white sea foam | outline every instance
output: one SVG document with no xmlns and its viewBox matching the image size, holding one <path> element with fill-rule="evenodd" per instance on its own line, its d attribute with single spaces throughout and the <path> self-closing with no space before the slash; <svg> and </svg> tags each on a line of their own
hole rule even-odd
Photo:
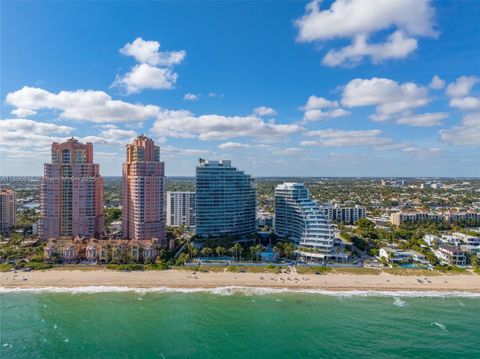
<svg viewBox="0 0 480 359">
<path fill-rule="evenodd" d="M 0 287 L 0 294 L 11 293 L 60 293 L 83 294 L 109 293 L 124 292 L 132 292 L 141 294 L 152 293 L 208 293 L 216 295 L 227 296 L 236 294 L 251 295 L 263 295 L 289 293 L 295 293 L 316 294 L 328 296 L 343 297 L 361 296 L 362 297 L 433 297 L 473 297 L 480 298 L 480 293 L 460 291 L 385 291 L 363 290 L 338 291 L 318 289 L 297 289 L 258 287 L 229 286 L 210 288 L 180 288 L 164 287 L 142 288 L 136 288 L 121 286 L 84 286 L 82 287 L 54 287 L 32 288 L 10 288 Z"/>
<path fill-rule="evenodd" d="M 431 324 L 436 326 L 441 329 L 447 331 L 447 330 L 446 326 L 442 324 L 437 322 L 435 322 L 431 323 Z"/>
<path fill-rule="evenodd" d="M 400 298 L 398 297 L 394 297 L 394 302 L 393 304 L 400 307 L 403 307 L 407 305 L 407 303 Z"/>
</svg>

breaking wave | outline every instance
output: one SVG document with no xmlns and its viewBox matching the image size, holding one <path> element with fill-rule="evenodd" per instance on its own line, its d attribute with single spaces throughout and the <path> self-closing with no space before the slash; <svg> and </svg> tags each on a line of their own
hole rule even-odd
<svg viewBox="0 0 480 359">
<path fill-rule="evenodd" d="M 289 293 L 295 293 L 314 294 L 339 297 L 351 297 L 355 296 L 364 297 L 393 297 L 396 305 L 404 305 L 403 301 L 399 300 L 399 297 L 475 297 L 480 298 L 480 293 L 457 291 L 384 291 L 362 290 L 339 291 L 316 289 L 297 289 L 258 287 L 229 286 L 210 288 L 178 288 L 166 287 L 136 288 L 120 286 L 85 286 L 83 287 L 54 287 L 32 288 L 10 288 L 0 287 L 0 294 L 11 293 L 60 293 L 83 294 L 110 293 L 132 292 L 135 293 L 208 293 L 216 295 L 226 296 L 238 294 L 243 295 L 263 295 Z"/>
</svg>

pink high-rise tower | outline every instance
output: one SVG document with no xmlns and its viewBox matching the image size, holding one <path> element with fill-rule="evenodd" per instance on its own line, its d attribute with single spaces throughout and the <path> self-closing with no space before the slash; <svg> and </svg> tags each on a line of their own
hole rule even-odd
<svg viewBox="0 0 480 359">
<path fill-rule="evenodd" d="M 42 239 L 82 236 L 87 237 L 100 237 L 104 232 L 103 187 L 103 179 L 99 173 L 99 165 L 93 163 L 93 147 L 92 143 L 83 144 L 71 137 L 67 142 L 59 143 L 53 142 L 51 150 L 51 163 L 44 164 L 44 175 L 41 180 L 41 217 L 39 229 L 39 234 Z"/>
<path fill-rule="evenodd" d="M 148 240 L 154 238 L 158 239 L 164 247 L 166 245 L 165 232 L 165 186 L 164 163 L 160 161 L 160 150 L 159 146 L 155 146 L 153 140 L 143 135 L 133 140 L 133 144 L 126 145 L 126 161 L 123 165 L 122 198 L 122 232 L 124 237 L 136 240 Z"/>
</svg>

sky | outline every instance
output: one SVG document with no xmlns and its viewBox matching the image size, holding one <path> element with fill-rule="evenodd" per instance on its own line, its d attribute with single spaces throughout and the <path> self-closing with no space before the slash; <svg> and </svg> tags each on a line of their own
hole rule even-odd
<svg viewBox="0 0 480 359">
<path fill-rule="evenodd" d="M 480 176 L 480 1 L 337 0 L 304 2 L 300 1 L 116 2 L 1 1 L 0 124 L 0 174 L 6 176 L 35 176 L 43 174 L 43 163 L 49 161 L 51 143 L 73 137 L 94 144 L 94 162 L 99 163 L 102 176 L 121 175 L 121 165 L 125 158 L 125 145 L 141 133 L 149 136 L 159 145 L 167 176 L 192 176 L 199 159 L 231 159 L 233 165 L 255 176 Z"/>
</svg>

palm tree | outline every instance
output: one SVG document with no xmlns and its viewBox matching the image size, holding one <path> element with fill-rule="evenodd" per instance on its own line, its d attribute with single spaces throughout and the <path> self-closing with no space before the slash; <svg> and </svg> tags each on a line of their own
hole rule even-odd
<svg viewBox="0 0 480 359">
<path fill-rule="evenodd" d="M 194 243 L 189 242 L 187 246 L 187 248 L 191 258 L 193 258 L 193 255 L 195 248 L 193 244 Z"/>
<path fill-rule="evenodd" d="M 215 252 L 216 250 L 217 256 L 223 256 L 225 254 L 226 250 L 225 248 L 221 246 L 217 246 Z"/>
<path fill-rule="evenodd" d="M 212 252 L 211 248 L 207 247 L 203 247 L 201 250 L 201 254 L 205 257 L 208 257 Z"/>
<path fill-rule="evenodd" d="M 239 243 L 235 243 L 230 249 L 231 252 L 235 255 L 235 259 L 238 261 L 241 256 L 242 250 L 243 252 L 243 248 Z"/>
<path fill-rule="evenodd" d="M 257 260 L 257 262 L 260 258 L 260 253 L 263 251 L 264 247 L 260 244 L 259 244 L 255 246 L 255 252 Z"/>
<path fill-rule="evenodd" d="M 289 260 L 293 256 L 295 249 L 295 248 L 293 244 L 294 243 L 288 242 L 284 244 L 283 248 L 284 248 L 285 255 Z"/>
<path fill-rule="evenodd" d="M 273 248 L 273 250 L 279 257 L 283 257 L 285 255 L 284 248 L 284 244 L 282 242 L 277 242 Z"/>
</svg>

